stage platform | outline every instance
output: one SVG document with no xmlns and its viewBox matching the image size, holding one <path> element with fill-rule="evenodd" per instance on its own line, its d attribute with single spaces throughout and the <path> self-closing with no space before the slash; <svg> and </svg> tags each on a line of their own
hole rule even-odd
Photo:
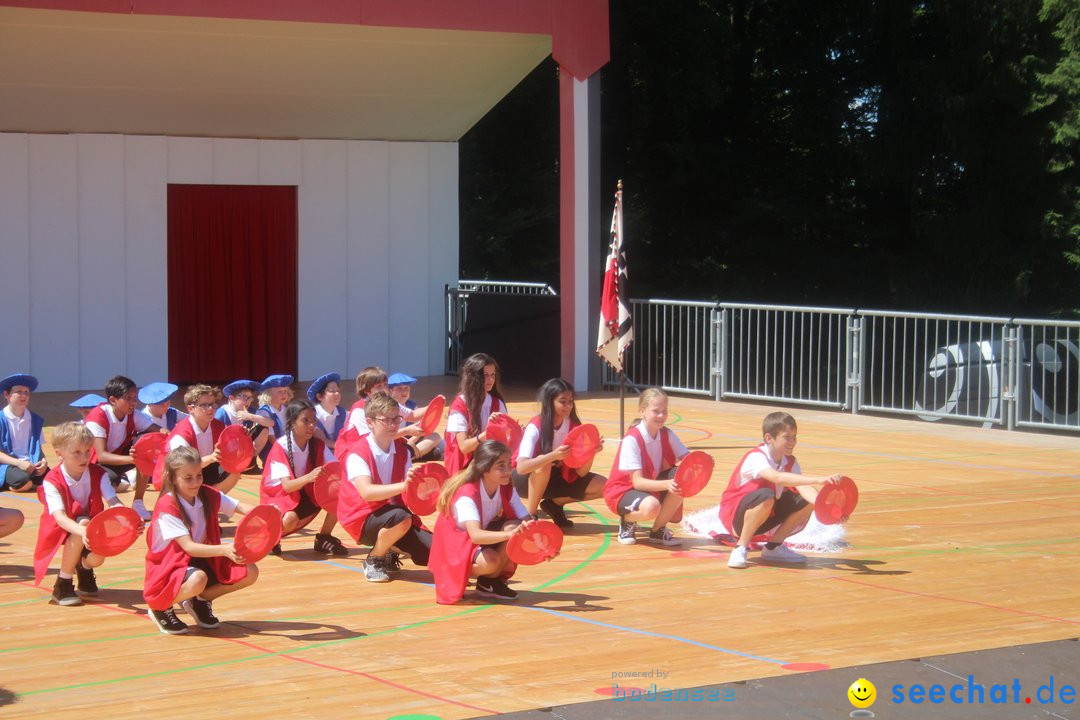
<svg viewBox="0 0 1080 720">
<path fill-rule="evenodd" d="M 350 556 L 329 560 L 313 553 L 311 532 L 284 538 L 284 557 L 262 560 L 258 584 L 215 603 L 222 629 L 163 636 L 149 620 L 141 595 L 144 547 L 141 543 L 98 569 L 101 596 L 79 608 L 48 604 L 56 566 L 40 587 L 33 587 L 31 564 L 40 508 L 34 496 L 0 493 L 0 504 L 26 513 L 24 529 L 0 542 L 0 651 L 6 670 L 0 681 L 0 717 L 189 717 L 197 713 L 233 718 L 463 718 L 545 709 L 528 717 L 563 717 L 559 708 L 578 707 L 564 717 L 847 717 L 847 685 L 864 676 L 877 685 L 876 717 L 1080 717 L 1080 712 L 1057 695 L 1065 684 L 1080 688 L 1080 643 L 1064 642 L 1080 636 L 1080 443 L 1074 438 L 802 409 L 672 397 L 670 426 L 690 448 L 710 452 L 717 468 L 709 488 L 687 501 L 688 513 L 715 506 L 735 462 L 760 440 L 760 418 L 773 409 L 787 409 L 800 421 L 797 457 L 807 474 L 843 473 L 857 479 L 861 495 L 841 552 L 813 555 L 806 567 L 753 565 L 743 571 L 726 568 L 728 549 L 708 539 L 685 536 L 682 549 L 616 543 L 617 520 L 601 501 L 569 506 L 574 523 L 559 557 L 547 564 L 520 569 L 513 583 L 518 601 L 490 603 L 468 595 L 459 606 L 436 606 L 429 572 L 410 565 L 391 584 L 370 584 L 361 575 L 365 549 L 349 542 Z M 892 702 L 894 684 L 967 683 L 969 672 L 987 688 L 1014 676 L 1024 683 L 1018 703 L 971 708 Z M 608 441 L 594 469 L 608 473 L 618 438 L 619 401 L 610 395 L 589 395 L 577 403 L 583 421 L 596 423 Z M 634 687 L 646 694 L 655 689 L 730 688 L 731 699 L 658 702 L 631 699 Z M 76 393 L 35 394 L 31 406 L 53 423 L 78 416 L 64 405 Z M 953 655 L 948 671 L 913 680 L 894 662 Z M 523 423 L 536 412 L 529 389 L 509 391 L 511 413 Z M 453 392 L 454 378 L 424 378 L 413 397 L 422 402 L 434 391 Z M 234 495 L 249 502 L 258 499 L 258 477 L 246 477 Z M 1055 704 L 1040 703 L 1035 694 L 1053 675 Z M 628 399 L 627 419 L 636 415 L 636 399 Z M 612 699 L 613 683 L 631 698 Z"/>
</svg>

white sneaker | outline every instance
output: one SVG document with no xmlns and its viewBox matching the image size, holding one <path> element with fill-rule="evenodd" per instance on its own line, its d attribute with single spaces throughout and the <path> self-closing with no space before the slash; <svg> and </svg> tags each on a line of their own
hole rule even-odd
<svg viewBox="0 0 1080 720">
<path fill-rule="evenodd" d="M 142 499 L 137 499 L 132 502 L 132 507 L 144 522 L 149 521 L 152 517 L 152 513 L 147 510 Z"/>
<path fill-rule="evenodd" d="M 793 564 L 802 564 L 806 562 L 806 557 L 790 549 L 783 545 L 780 545 L 773 549 L 763 548 L 761 555 L 761 559 L 777 562 Z"/>
<path fill-rule="evenodd" d="M 727 565 L 731 568 L 741 569 L 747 567 L 747 558 L 748 548 L 745 546 L 737 546 L 731 551 Z"/>
</svg>

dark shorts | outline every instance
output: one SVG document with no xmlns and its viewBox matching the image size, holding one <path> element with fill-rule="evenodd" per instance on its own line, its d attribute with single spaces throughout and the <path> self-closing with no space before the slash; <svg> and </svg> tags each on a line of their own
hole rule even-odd
<svg viewBox="0 0 1080 720">
<path fill-rule="evenodd" d="M 215 486 L 219 484 L 227 478 L 229 474 L 219 464 L 215 462 L 202 469 L 203 481 L 205 485 Z"/>
<path fill-rule="evenodd" d="M 322 509 L 314 500 L 309 493 L 310 484 L 301 489 L 300 494 L 300 499 L 297 506 L 292 510 L 297 516 L 301 520 L 312 517 L 318 514 Z"/>
<path fill-rule="evenodd" d="M 135 464 L 113 465 L 108 465 L 103 464 L 99 465 L 104 469 L 112 485 L 116 487 L 122 480 L 126 481 L 125 475 L 132 469 L 135 468 Z"/>
<path fill-rule="evenodd" d="M 17 490 L 22 488 L 30 482 L 35 488 L 41 485 L 48 471 L 48 467 L 42 474 L 32 475 L 14 466 L 9 466 L 6 472 L 4 481 L 7 487 L 13 490 Z"/>
<path fill-rule="evenodd" d="M 550 473 L 548 483 L 542 498 L 548 499 L 563 498 L 567 497 L 579 501 L 584 499 L 588 485 L 597 474 L 591 472 L 568 484 L 562 476 L 561 469 L 553 466 Z M 512 481 L 520 497 L 525 499 L 528 495 L 528 475 L 520 475 L 515 468 L 512 472 Z"/>
<path fill-rule="evenodd" d="M 197 557 L 190 557 L 187 570 L 185 574 L 185 580 L 191 576 L 195 570 L 200 570 L 208 576 L 207 587 L 214 585 L 220 584 L 220 583 L 207 558 Z"/>
<path fill-rule="evenodd" d="M 654 495 L 648 492 L 631 489 L 625 493 L 618 501 L 617 506 L 619 515 L 622 516 L 638 511 L 642 502 L 647 498 Z M 676 472 L 676 468 L 670 468 L 660 474 L 657 479 L 670 479 L 674 478 Z M 658 494 L 658 499 L 661 503 L 667 498 L 667 491 Z"/>
<path fill-rule="evenodd" d="M 789 516 L 807 506 L 808 502 L 801 494 L 785 490 L 780 497 L 775 499 L 772 513 L 754 533 L 759 534 L 770 531 L 784 522 Z M 741 499 L 736 511 L 733 522 L 733 534 L 737 536 L 742 533 L 744 516 L 747 511 L 775 497 L 774 491 L 768 488 L 761 488 L 748 494 Z"/>
<path fill-rule="evenodd" d="M 363 545 L 374 545 L 378 538 L 379 531 L 385 528 L 393 527 L 405 520 L 412 521 L 413 514 L 407 509 L 397 504 L 387 504 L 374 511 L 365 521 L 359 541 Z M 426 566 L 429 558 L 432 540 L 432 533 L 425 529 L 413 526 L 395 543 L 396 547 L 409 554 L 415 565 Z"/>
</svg>

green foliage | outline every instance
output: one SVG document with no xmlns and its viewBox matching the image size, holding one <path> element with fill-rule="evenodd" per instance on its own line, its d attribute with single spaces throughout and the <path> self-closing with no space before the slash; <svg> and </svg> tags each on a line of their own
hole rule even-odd
<svg viewBox="0 0 1080 720">
<path fill-rule="evenodd" d="M 1080 130 L 1080 3 L 1074 0 L 765 0 L 618 0 L 612 3 L 612 61 L 602 72 L 602 185 L 606 217 L 617 177 L 624 179 L 632 296 L 681 297 L 1022 314 L 1062 312 L 1080 305 L 1080 180 L 1076 163 Z M 462 273 L 558 282 L 558 118 L 556 69 L 549 59 L 462 140 Z"/>
</svg>

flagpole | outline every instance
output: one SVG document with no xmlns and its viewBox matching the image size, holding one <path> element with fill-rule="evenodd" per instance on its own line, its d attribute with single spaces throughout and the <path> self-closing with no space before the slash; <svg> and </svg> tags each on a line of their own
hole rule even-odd
<svg viewBox="0 0 1080 720">
<path fill-rule="evenodd" d="M 620 388 L 619 392 L 620 406 L 620 426 L 619 435 L 621 439 L 625 434 L 625 366 L 624 362 L 620 362 L 621 367 L 619 375 L 620 377 Z M 617 193 L 620 198 L 623 190 L 623 183 L 620 177 L 617 181 Z M 624 360 L 620 356 L 620 361 Z"/>
</svg>

